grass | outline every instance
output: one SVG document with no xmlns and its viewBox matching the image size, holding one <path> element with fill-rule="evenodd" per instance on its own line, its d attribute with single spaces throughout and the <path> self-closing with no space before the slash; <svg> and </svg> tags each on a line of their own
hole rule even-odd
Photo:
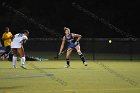
<svg viewBox="0 0 140 93">
<path fill-rule="evenodd" d="M 17 66 L 18 68 L 14 69 L 10 68 L 12 67 L 12 63 L 11 62 L 1 61 L 0 64 L 0 93 L 140 93 L 140 66 L 140 62 L 134 61 L 136 62 L 128 61 L 124 62 L 122 61 L 116 62 L 118 61 L 88 61 L 88 66 L 86 67 L 78 60 L 72 60 L 71 65 L 71 67 L 67 69 L 63 67 L 65 65 L 65 61 L 61 60 L 56 61 L 50 60 L 52 61 L 41 62 L 43 61 L 38 61 L 34 62 L 28 61 L 26 64 L 27 69 L 23 69 L 19 68 L 19 62 L 18 61 Z M 132 81 L 134 82 L 129 82 Z"/>
<path fill-rule="evenodd" d="M 127 54 L 123 53 L 125 54 L 115 53 L 96 53 L 92 52 L 94 53 L 90 52 L 92 53 L 87 53 L 83 52 L 84 55 L 86 59 L 91 60 L 95 59 L 96 60 L 102 60 L 100 59 L 105 60 L 132 60 L 130 59 L 135 60 L 140 60 L 140 54 Z M 52 60 L 54 60 L 54 58 L 57 54 L 57 52 L 49 52 L 43 51 L 45 52 L 33 51 L 26 51 L 26 54 L 31 56 L 38 57 L 46 58 Z M 78 56 L 77 52 L 73 51 L 71 55 L 71 59 L 76 60 L 80 59 L 79 58 L 79 54 Z M 65 58 L 65 53 L 59 57 L 59 59 L 64 60 Z"/>
<path fill-rule="evenodd" d="M 52 60 L 54 60 L 54 56 L 55 58 L 57 56 L 57 52 L 49 52 L 43 51 L 45 52 L 33 51 L 35 52 L 31 51 L 26 51 L 26 54 L 31 56 L 38 57 L 46 58 Z M 80 59 L 79 54 L 78 56 L 77 52 L 73 51 L 71 55 L 71 59 L 75 60 L 76 59 Z M 93 54 L 91 53 L 84 53 L 84 57 L 85 55 L 86 59 L 91 60 L 93 59 Z M 66 58 L 65 57 L 66 53 L 63 54 L 58 58 L 62 60 Z"/>
</svg>

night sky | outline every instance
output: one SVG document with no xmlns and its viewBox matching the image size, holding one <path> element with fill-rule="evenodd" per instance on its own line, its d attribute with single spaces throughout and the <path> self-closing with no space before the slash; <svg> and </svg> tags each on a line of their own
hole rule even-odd
<svg viewBox="0 0 140 93">
<path fill-rule="evenodd" d="M 139 19 L 140 19 L 138 14 L 139 12 L 139 5 L 138 0 L 87 0 L 1 0 L 0 5 L 0 34 L 2 34 L 4 26 L 9 26 L 13 34 L 20 32 L 23 29 L 27 29 L 31 32 L 30 37 L 35 37 L 39 38 L 41 37 L 45 38 L 50 37 L 56 37 L 55 34 L 50 33 L 50 32 L 57 33 L 64 35 L 63 27 L 66 26 L 70 28 L 72 33 L 78 33 L 82 35 L 83 37 L 98 38 L 113 38 L 126 37 L 126 35 L 122 35 L 122 34 L 117 32 L 113 29 L 110 28 L 106 25 L 95 19 L 89 15 L 79 10 L 72 6 L 73 1 L 74 2 L 84 8 L 91 12 L 100 18 L 102 18 L 114 26 L 123 31 L 137 37 L 140 37 Z M 25 18 L 15 13 L 7 8 L 2 6 L 2 4 L 6 4 L 19 11 L 24 14 L 27 18 Z M 39 26 L 39 24 L 44 25 L 42 26 L 48 29 L 44 29 Z M 30 22 L 29 18 L 33 18 L 34 22 Z"/>
</svg>

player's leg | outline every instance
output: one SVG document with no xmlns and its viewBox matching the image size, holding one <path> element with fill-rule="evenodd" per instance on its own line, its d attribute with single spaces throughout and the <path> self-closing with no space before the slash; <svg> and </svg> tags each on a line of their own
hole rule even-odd
<svg viewBox="0 0 140 93">
<path fill-rule="evenodd" d="M 0 55 L 0 56 L 4 56 L 6 58 L 5 56 L 8 56 L 5 54 L 8 54 L 9 53 L 11 49 L 10 46 L 6 46 L 5 48 L 5 52 Z"/>
<path fill-rule="evenodd" d="M 70 66 L 70 55 L 73 49 L 72 48 L 68 48 L 66 55 L 66 64 L 65 68 L 71 67 Z"/>
<path fill-rule="evenodd" d="M 87 61 L 86 63 L 85 58 L 80 49 L 80 45 L 77 45 L 75 48 L 82 61 L 85 66 L 87 66 Z"/>
<path fill-rule="evenodd" d="M 10 52 L 11 48 L 12 47 L 8 46 L 6 48 L 6 54 L 8 54 Z"/>
<path fill-rule="evenodd" d="M 24 48 L 22 47 L 20 48 L 17 49 L 17 50 L 21 59 L 20 58 L 21 63 L 21 67 L 24 68 L 25 68 L 25 57 Z"/>
<path fill-rule="evenodd" d="M 13 64 L 13 68 L 16 68 L 17 56 L 17 49 L 16 48 L 12 48 L 13 56 L 12 60 Z"/>
<path fill-rule="evenodd" d="M 6 49 L 5 55 L 6 53 L 5 57 L 6 59 L 7 55 L 8 57 L 11 51 L 11 47 L 9 46 L 7 46 Z"/>
<path fill-rule="evenodd" d="M 5 52 L 3 52 L 0 56 L 1 57 L 7 53 Z"/>
<path fill-rule="evenodd" d="M 5 53 L 5 47 L 1 47 L 4 49 L 2 49 L 4 52 L 0 55 L 0 59 L 1 57 L 4 61 L 5 56 L 4 58 Z"/>
</svg>

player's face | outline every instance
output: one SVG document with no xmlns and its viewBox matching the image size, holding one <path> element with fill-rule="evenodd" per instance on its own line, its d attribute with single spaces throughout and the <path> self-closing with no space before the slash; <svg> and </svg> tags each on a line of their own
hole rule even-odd
<svg viewBox="0 0 140 93">
<path fill-rule="evenodd" d="M 65 29 L 65 34 L 68 35 L 70 34 L 70 30 L 69 29 Z"/>
<path fill-rule="evenodd" d="M 5 29 L 6 34 L 7 33 L 9 32 L 9 28 L 7 26 Z"/>
<path fill-rule="evenodd" d="M 28 36 L 29 36 L 29 32 L 26 32 L 25 35 Z"/>
</svg>

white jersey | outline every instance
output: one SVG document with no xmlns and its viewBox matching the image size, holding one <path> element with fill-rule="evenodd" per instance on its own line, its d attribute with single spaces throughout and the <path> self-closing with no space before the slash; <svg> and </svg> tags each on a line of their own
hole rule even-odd
<svg viewBox="0 0 140 93">
<path fill-rule="evenodd" d="M 17 33 L 19 34 L 14 35 L 14 37 L 11 43 L 11 48 L 21 48 L 24 41 L 24 40 L 28 40 L 28 37 L 25 35 L 21 33 Z"/>
</svg>

